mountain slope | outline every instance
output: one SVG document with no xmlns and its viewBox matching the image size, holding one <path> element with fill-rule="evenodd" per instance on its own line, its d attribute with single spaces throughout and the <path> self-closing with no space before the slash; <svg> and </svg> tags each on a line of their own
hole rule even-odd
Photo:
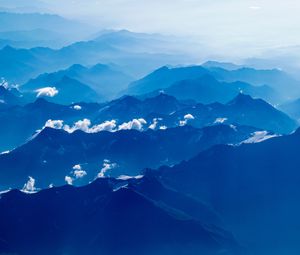
<svg viewBox="0 0 300 255">
<path fill-rule="evenodd" d="M 259 70 L 245 67 L 234 70 L 229 71 L 222 68 L 214 67 L 209 69 L 214 77 L 215 77 L 219 80 L 230 82 L 239 81 L 246 82 L 257 86 L 262 85 L 267 85 L 279 92 L 284 99 L 299 97 L 299 93 L 296 91 L 299 91 L 300 82 L 281 70 L 276 69 L 270 70 Z"/>
<path fill-rule="evenodd" d="M 10 106 L 21 105 L 23 102 L 22 97 L 18 90 L 13 88 L 7 88 L 3 86 L 0 83 L 0 108 L 3 108 L 1 109 L 12 107 Z"/>
<path fill-rule="evenodd" d="M 299 238 L 294 238 L 299 236 L 299 216 L 300 208 L 297 202 L 300 197 L 299 180 L 300 182 L 298 148 L 300 144 L 300 133 L 298 129 L 294 134 L 271 139 L 262 143 L 245 145 L 234 147 L 221 145 L 212 148 L 207 151 L 201 153 L 196 157 L 171 168 L 161 168 L 161 179 L 169 186 L 179 191 L 197 198 L 209 204 L 217 211 L 233 233 L 244 243 L 253 249 L 253 254 L 296 254 L 300 251 Z"/>
<path fill-rule="evenodd" d="M 93 180 L 99 174 L 107 176 L 117 177 L 121 175 L 127 175 L 132 176 L 139 175 L 144 168 L 156 168 L 164 164 L 171 165 L 192 157 L 201 151 L 210 147 L 216 144 L 238 144 L 252 137 L 256 129 L 247 127 L 237 127 L 233 128 L 223 125 L 197 129 L 187 126 L 164 130 L 140 132 L 135 130 L 124 130 L 116 132 L 108 132 L 104 131 L 96 133 L 86 133 L 78 130 L 71 134 L 61 130 L 46 128 L 34 138 L 24 145 L 8 153 L 0 155 L 0 164 L 2 167 L 0 174 L 1 179 L 0 186 L 3 190 L 10 187 L 21 188 L 29 176 L 36 178 L 38 187 L 45 188 L 52 183 L 56 185 L 64 185 L 66 176 L 74 177 L 74 183 L 79 185 L 86 184 Z M 75 178 L 75 170 L 77 169 L 86 171 L 83 178 Z M 75 168 L 76 164 L 80 166 Z"/>
<path fill-rule="evenodd" d="M 180 68 L 169 68 L 164 66 L 151 73 L 145 77 L 141 79 L 130 84 L 126 93 L 136 95 L 145 94 L 159 89 L 163 89 L 167 88 L 177 81 L 189 79 L 195 79 L 209 73 L 206 69 L 200 66 L 195 66 Z"/>
<path fill-rule="evenodd" d="M 63 253 L 80 254 L 90 254 L 101 253 L 114 255 L 121 254 L 174 254 L 191 255 L 197 253 L 204 253 L 210 255 L 215 255 L 221 252 L 226 255 L 241 254 L 241 250 L 230 234 L 215 227 L 209 227 L 179 211 L 173 210 L 148 198 L 133 188 L 121 187 L 127 184 L 111 179 L 99 179 L 86 187 L 76 188 L 68 186 L 46 190 L 30 195 L 15 191 L 1 195 L 0 204 L 1 211 L 0 230 L 0 252 L 11 252 L 21 254 L 59 254 Z M 31 234 L 26 236 L 26 241 L 23 236 L 29 228 Z"/>
<path fill-rule="evenodd" d="M 185 80 L 175 83 L 169 87 L 163 90 L 168 94 L 174 96 L 180 100 L 184 100 L 191 99 L 204 104 L 214 103 L 215 102 L 226 103 L 241 92 L 256 97 L 271 101 L 276 101 L 277 94 L 269 86 L 264 86 L 256 87 L 246 83 L 240 82 L 227 83 L 218 81 L 213 77 L 209 75 L 206 75 L 199 78 L 192 80 Z"/>
<path fill-rule="evenodd" d="M 134 119 L 148 122 L 143 125 L 143 130 L 152 129 L 156 130 L 187 125 L 191 125 L 198 128 L 222 123 L 235 126 L 242 125 L 255 127 L 259 130 L 264 130 L 279 134 L 293 132 L 297 127 L 297 123 L 284 114 L 262 100 L 252 98 L 242 94 L 238 95 L 232 102 L 225 104 L 218 104 L 218 103 L 206 105 L 179 101 L 174 97 L 164 94 L 160 94 L 152 98 L 147 98 L 143 100 L 128 96 L 104 104 L 86 103 L 78 103 L 67 106 L 54 104 L 40 98 L 35 103 L 26 105 L 23 107 L 13 107 L 6 109 L 0 109 L 0 120 L 2 124 L 0 127 L 0 151 L 10 150 L 26 142 L 35 132 L 43 127 L 48 120 L 60 120 L 72 127 L 76 122 L 86 119 L 90 120 L 92 125 L 99 125 L 112 120 L 117 126 L 126 123 L 131 123 Z M 81 99 L 83 95 L 79 94 L 79 98 L 71 98 L 69 102 L 77 99 Z"/>
<path fill-rule="evenodd" d="M 62 78 L 52 83 L 45 83 L 41 84 L 37 81 L 37 89 L 32 91 L 23 91 L 29 95 L 31 94 L 32 99 L 38 97 L 42 97 L 47 98 L 48 101 L 59 104 L 64 104 L 66 105 L 78 102 L 97 102 L 105 100 L 94 90 L 87 85 L 80 82 L 67 76 L 62 76 Z M 57 92 L 47 93 L 46 91 L 51 89 Z M 45 90 L 45 92 L 39 92 Z"/>
<path fill-rule="evenodd" d="M 295 99 L 297 100 L 286 102 L 288 103 L 283 104 L 279 106 L 279 109 L 286 113 L 293 118 L 294 118 L 299 121 L 300 117 L 300 99 Z"/>
<path fill-rule="evenodd" d="M 100 94 L 105 96 L 108 99 L 114 97 L 119 91 L 123 90 L 132 79 L 131 77 L 109 66 L 105 65 L 98 64 L 89 68 L 79 65 L 73 65 L 67 69 L 63 70 L 53 73 L 49 73 L 43 74 L 34 79 L 29 80 L 28 82 L 22 85 L 21 89 L 25 91 L 31 90 L 35 90 L 41 86 L 47 86 L 50 84 L 55 84 L 65 76 L 66 76 L 88 85 Z"/>
</svg>

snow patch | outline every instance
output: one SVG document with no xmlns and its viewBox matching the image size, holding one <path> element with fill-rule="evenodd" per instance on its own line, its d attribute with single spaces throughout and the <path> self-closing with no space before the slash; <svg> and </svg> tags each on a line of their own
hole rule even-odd
<svg viewBox="0 0 300 255">
<path fill-rule="evenodd" d="M 229 118 L 217 118 L 214 123 L 215 124 L 221 124 L 225 123 L 228 119 Z"/>
<path fill-rule="evenodd" d="M 56 96 L 59 92 L 55 87 L 43 87 L 45 88 L 41 88 L 34 91 L 38 94 L 37 95 L 36 97 L 40 97 L 43 96 L 48 97 L 52 97 Z"/>
<path fill-rule="evenodd" d="M 252 134 L 252 137 L 251 137 L 241 143 L 249 144 L 252 143 L 259 143 L 275 137 L 278 137 L 278 135 L 270 134 L 266 131 L 257 131 Z"/>
</svg>

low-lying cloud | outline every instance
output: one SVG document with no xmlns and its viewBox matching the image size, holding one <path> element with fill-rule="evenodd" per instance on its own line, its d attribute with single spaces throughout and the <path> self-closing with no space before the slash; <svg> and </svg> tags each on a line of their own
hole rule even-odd
<svg viewBox="0 0 300 255">
<path fill-rule="evenodd" d="M 76 122 L 71 126 L 66 124 L 65 125 L 63 120 L 51 120 L 51 119 L 46 122 L 43 128 L 49 127 L 51 128 L 58 129 L 62 129 L 69 133 L 72 133 L 78 130 L 80 130 L 87 133 L 97 133 L 102 131 L 115 132 L 121 130 L 129 130 L 133 129 L 141 131 L 144 130 L 144 126 L 148 123 L 144 119 L 140 118 L 141 119 L 133 119 L 132 121 L 126 122 L 118 126 L 116 120 L 114 120 L 106 121 L 100 124 L 94 125 L 92 125 L 91 120 L 87 119 L 80 120 Z"/>
</svg>

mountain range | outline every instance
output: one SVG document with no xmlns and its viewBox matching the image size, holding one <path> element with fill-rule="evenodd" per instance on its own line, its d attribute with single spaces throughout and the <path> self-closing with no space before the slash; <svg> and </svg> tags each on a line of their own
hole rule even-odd
<svg viewBox="0 0 300 255">
<path fill-rule="evenodd" d="M 37 89 L 51 85 L 54 86 L 56 83 L 61 81 L 64 77 L 68 77 L 71 79 L 76 80 L 88 86 L 94 90 L 99 94 L 105 96 L 106 99 L 110 99 L 126 88 L 128 83 L 134 79 L 116 68 L 118 67 L 113 67 L 106 65 L 98 64 L 94 66 L 90 67 L 86 67 L 76 64 L 78 65 L 73 65 L 67 69 L 63 70 L 53 73 L 47 73 L 40 75 L 36 78 L 30 80 L 21 86 L 21 90 L 25 92 L 35 91 Z M 91 101 L 92 98 L 81 98 L 81 100 L 76 101 Z"/>
<path fill-rule="evenodd" d="M 39 188 L 45 188 L 52 184 L 59 186 L 64 184 L 66 175 L 74 179 L 74 184 L 79 185 L 87 184 L 99 175 L 117 177 L 122 175 L 131 176 L 141 175 L 144 168 L 157 168 L 162 165 L 172 165 L 182 160 L 191 158 L 201 151 L 217 144 L 238 144 L 253 137 L 259 130 L 249 127 L 232 127 L 224 125 L 215 126 L 198 129 L 188 126 L 155 131 L 151 130 L 143 132 L 135 130 L 121 130 L 117 132 L 109 132 L 105 131 L 94 133 L 88 133 L 78 130 L 72 133 L 47 127 L 42 130 L 39 134 L 27 143 L 8 153 L 0 155 L 0 164 L 2 169 L 0 174 L 1 178 L 0 186 L 2 190 L 10 187 L 21 188 L 26 181 L 28 176 L 34 177 Z M 76 177 L 76 170 L 84 171 L 84 176 Z"/>
<path fill-rule="evenodd" d="M 262 98 L 276 104 L 280 103 L 290 97 L 296 97 L 294 93 L 288 91 L 294 91 L 298 88 L 300 83 L 295 79 L 284 72 L 279 70 L 260 70 L 244 67 L 229 68 L 229 70 L 221 68 L 222 65 L 217 63 L 215 68 L 213 62 L 210 64 L 205 64 L 201 66 L 175 67 L 176 68 L 164 67 L 160 68 L 141 79 L 130 84 L 126 93 L 136 95 L 146 93 L 150 93 L 157 90 L 165 90 L 171 93 L 176 93 L 176 95 L 180 95 L 179 91 L 182 87 L 183 96 L 188 96 L 192 99 L 211 100 L 215 100 L 214 97 L 220 100 L 220 95 L 225 94 L 221 100 L 226 100 L 228 94 L 237 93 L 243 91 L 254 96 Z"/>
<path fill-rule="evenodd" d="M 299 233 L 299 212 L 300 208 L 297 202 L 300 196 L 298 185 L 300 178 L 298 169 L 299 159 L 297 152 L 300 140 L 300 134 L 298 130 L 290 135 L 275 138 L 259 143 L 237 146 L 219 145 L 201 153 L 192 159 L 181 163 L 173 167 L 164 167 L 158 172 L 163 183 L 176 190 L 192 196 L 210 205 L 221 215 L 226 225 L 230 226 L 229 230 L 233 232 L 239 241 L 251 248 L 252 254 L 295 254 L 300 250 L 298 237 Z"/>
<path fill-rule="evenodd" d="M 207 222 L 214 220 L 216 216 L 209 208 L 197 201 L 166 188 L 153 178 L 144 178 L 140 180 L 130 180 L 126 181 L 110 179 L 99 179 L 87 186 L 78 188 L 67 186 L 44 190 L 35 194 L 26 194 L 16 190 L 1 195 L 0 204 L 0 252 L 24 254 L 59 254 L 63 253 L 80 254 L 90 254 L 101 253 L 114 255 L 121 254 L 187 254 L 204 253 L 209 255 L 226 254 L 224 255 L 244 254 L 242 249 L 231 234 Z M 160 193 L 150 192 L 158 188 Z M 20 224 L 15 224 L 16 219 Z"/>
<path fill-rule="evenodd" d="M 142 100 L 134 97 L 126 96 L 116 100 L 101 104 L 91 103 L 77 103 L 70 105 L 60 105 L 49 102 L 42 98 L 37 99 L 34 103 L 31 103 L 24 106 L 17 106 L 0 110 L 0 119 L 2 123 L 0 127 L 0 147 L 1 151 L 10 150 L 24 143 L 34 135 L 36 131 L 42 129 L 48 120 L 56 121 L 57 120 L 63 121 L 65 125 L 73 126 L 79 121 L 86 119 L 90 121 L 92 125 L 101 125 L 107 122 L 117 126 L 126 123 L 131 125 L 133 120 L 144 122 L 143 127 L 139 127 L 146 130 L 150 127 L 155 130 L 187 125 L 191 125 L 198 128 L 222 123 L 235 126 L 240 125 L 249 126 L 279 134 L 292 132 L 297 128 L 298 124 L 286 115 L 273 107 L 264 101 L 259 99 L 254 99 L 244 94 L 240 94 L 228 103 L 224 104 L 217 103 L 208 105 L 198 104 L 194 102 L 182 102 L 171 96 L 164 94 Z"/>
<path fill-rule="evenodd" d="M 142 45 L 143 41 L 142 37 L 139 33 L 136 44 L 140 39 L 140 51 L 137 47 L 128 47 L 126 39 L 130 33 L 133 38 L 135 33 L 126 32 L 126 36 L 124 39 L 124 34 L 117 31 L 110 31 L 112 32 L 102 34 L 103 39 L 99 37 L 94 40 L 81 40 L 66 46 L 62 48 L 56 49 L 36 47 L 29 49 L 17 49 L 8 45 L 0 50 L 0 64 L 1 70 L 0 75 L 10 82 L 22 84 L 39 75 L 48 72 L 54 72 L 67 68 L 72 65 L 80 63 L 82 65 L 91 66 L 100 63 L 109 65 L 114 64 L 120 67 L 122 71 L 129 74 L 130 76 L 139 77 L 146 74 L 162 65 L 171 64 L 175 65 L 186 58 L 181 55 L 168 53 L 158 50 L 154 52 L 148 53 Z M 153 35 L 154 39 L 155 36 L 160 37 L 159 35 Z M 143 36 L 147 38 L 148 34 Z"/>
</svg>

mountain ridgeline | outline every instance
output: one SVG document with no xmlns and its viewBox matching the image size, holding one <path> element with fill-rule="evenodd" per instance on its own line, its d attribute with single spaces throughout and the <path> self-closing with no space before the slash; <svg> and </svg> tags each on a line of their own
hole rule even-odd
<svg viewBox="0 0 300 255">
<path fill-rule="evenodd" d="M 300 145 L 300 81 L 287 70 L 275 68 L 261 69 L 243 64 L 270 62 L 262 59 L 240 60 L 240 64 L 212 61 L 197 65 L 207 49 L 201 46 L 203 53 L 199 52 L 193 40 L 167 35 L 139 33 L 126 30 L 98 29 L 97 24 L 92 25 L 56 15 L 53 10 L 58 1 L 42 1 L 2 0 L 0 6 L 0 254 L 37 255 L 200 255 L 300 255 L 300 181 L 298 149 Z M 70 1 L 70 15 L 80 1 Z M 98 14 L 102 26 L 111 21 Z M 86 3 L 76 10 L 82 12 L 90 3 Z M 250 7 L 251 11 L 258 11 L 257 7 Z M 99 6 L 105 11 L 105 4 Z"/>
</svg>

